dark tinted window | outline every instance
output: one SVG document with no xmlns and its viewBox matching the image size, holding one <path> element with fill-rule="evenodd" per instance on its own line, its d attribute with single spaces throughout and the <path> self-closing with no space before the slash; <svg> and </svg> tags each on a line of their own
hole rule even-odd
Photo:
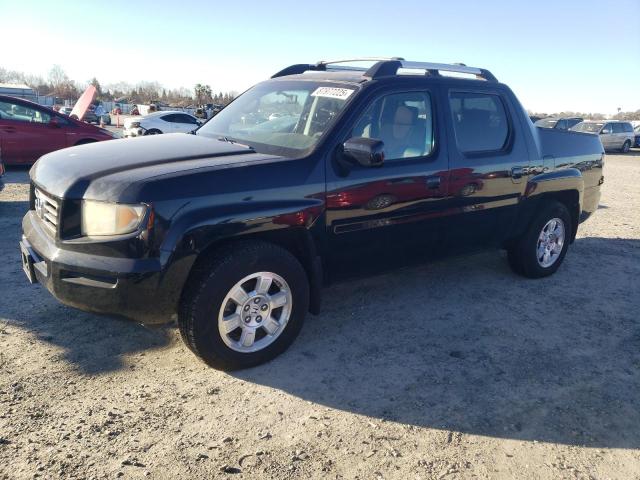
<svg viewBox="0 0 640 480">
<path fill-rule="evenodd" d="M 625 123 L 624 122 L 623 127 L 624 132 L 631 133 L 633 133 L 633 128 L 631 124 L 629 123 Z"/>
<path fill-rule="evenodd" d="M 505 145 L 508 137 L 509 129 L 507 117 L 503 103 L 498 95 L 481 93 L 453 92 L 450 95 L 450 102 L 457 145 L 462 152 L 476 152 L 501 150 Z"/>
<path fill-rule="evenodd" d="M 566 120 L 562 119 L 563 120 L 559 120 L 555 128 L 558 129 L 564 130 L 568 129 L 568 125 Z"/>
<path fill-rule="evenodd" d="M 624 131 L 623 124 L 619 123 L 613 123 L 612 125 L 613 129 L 613 133 L 623 133 Z"/>
<path fill-rule="evenodd" d="M 161 119 L 167 122 L 172 122 L 170 123 L 176 122 L 175 117 L 177 116 L 174 114 L 169 114 L 161 117 Z"/>
<path fill-rule="evenodd" d="M 178 119 L 174 120 L 179 123 L 196 124 L 196 120 L 192 117 L 188 115 L 184 114 L 177 114 L 174 116 Z"/>
</svg>

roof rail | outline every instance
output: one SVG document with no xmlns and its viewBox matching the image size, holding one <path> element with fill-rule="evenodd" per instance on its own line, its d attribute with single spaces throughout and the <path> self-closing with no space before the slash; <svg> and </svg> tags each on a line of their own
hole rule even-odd
<svg viewBox="0 0 640 480">
<path fill-rule="evenodd" d="M 440 71 L 474 75 L 479 79 L 497 82 L 496 77 L 489 71 L 485 69 L 473 67 L 469 67 L 461 63 L 451 64 L 407 61 L 400 57 L 364 57 L 360 58 L 328 61 L 320 61 L 315 64 L 299 64 L 293 65 L 282 70 L 270 78 L 275 78 L 287 75 L 299 74 L 309 71 L 326 71 L 328 65 L 366 61 L 375 61 L 376 63 L 368 69 L 348 68 L 350 70 L 363 70 L 364 76 L 374 79 L 389 76 L 397 75 L 399 69 L 424 70 L 427 75 L 440 76 Z"/>
</svg>

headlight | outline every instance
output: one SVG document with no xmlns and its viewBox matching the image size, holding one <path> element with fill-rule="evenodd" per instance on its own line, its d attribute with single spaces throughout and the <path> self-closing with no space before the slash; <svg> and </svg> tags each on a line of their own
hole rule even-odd
<svg viewBox="0 0 640 480">
<path fill-rule="evenodd" d="M 137 229 L 144 217 L 147 207 L 144 205 L 131 205 L 110 203 L 88 200 L 84 200 L 82 204 L 82 217 L 81 226 L 82 234 L 86 236 L 104 236 L 125 234 L 133 232 Z"/>
</svg>

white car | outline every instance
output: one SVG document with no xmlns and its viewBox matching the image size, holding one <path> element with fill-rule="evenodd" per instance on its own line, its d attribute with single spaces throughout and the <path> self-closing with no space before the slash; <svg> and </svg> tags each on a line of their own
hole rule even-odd
<svg viewBox="0 0 640 480">
<path fill-rule="evenodd" d="M 124 122 L 123 137 L 134 137 L 146 135 L 151 135 L 167 133 L 188 133 L 199 127 L 201 123 L 195 116 L 179 111 L 158 111 L 142 117 L 127 118 Z"/>
</svg>

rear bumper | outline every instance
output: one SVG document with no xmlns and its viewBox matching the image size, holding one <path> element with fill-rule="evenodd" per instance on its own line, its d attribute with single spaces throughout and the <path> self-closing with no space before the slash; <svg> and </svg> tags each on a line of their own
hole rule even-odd
<svg viewBox="0 0 640 480">
<path fill-rule="evenodd" d="M 23 219 L 23 237 L 20 243 L 24 262 L 24 255 L 31 264 L 34 280 L 41 284 L 57 299 L 63 304 L 90 312 L 123 316 L 146 324 L 163 323 L 171 320 L 176 312 L 181 290 L 190 265 L 180 270 L 179 265 L 173 265 L 169 268 L 163 268 L 159 259 L 155 258 L 134 259 L 97 256 L 59 248 L 51 237 L 43 229 L 33 211 L 29 211 Z"/>
</svg>

